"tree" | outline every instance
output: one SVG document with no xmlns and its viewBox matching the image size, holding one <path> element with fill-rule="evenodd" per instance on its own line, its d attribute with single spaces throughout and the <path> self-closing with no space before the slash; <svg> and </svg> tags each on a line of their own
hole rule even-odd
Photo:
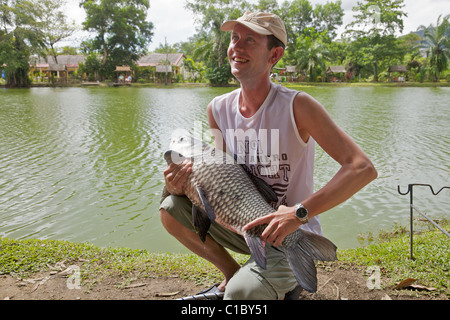
<svg viewBox="0 0 450 320">
<path fill-rule="evenodd" d="M 397 59 L 403 55 L 404 51 L 399 47 L 394 34 L 398 31 L 402 32 L 403 28 L 403 22 L 402 17 L 407 15 L 401 10 L 403 7 L 403 0 L 364 0 L 364 2 L 358 2 L 357 6 L 353 7 L 353 11 L 356 12 L 354 21 L 347 25 L 347 33 L 355 40 L 354 44 L 356 48 L 360 48 L 365 56 L 364 59 L 371 61 L 373 68 L 374 81 L 378 82 L 378 69 L 380 64 L 383 65 L 389 60 L 397 57 Z"/>
<path fill-rule="evenodd" d="M 73 25 L 68 25 L 65 21 L 65 17 L 63 13 L 60 9 L 64 3 L 63 0 L 19 0 L 13 1 L 3 0 L 0 9 L 0 21 L 2 30 L 0 33 L 0 65 L 6 65 L 5 69 L 7 80 L 7 85 L 12 86 L 29 86 L 30 82 L 29 77 L 29 59 L 32 54 L 44 55 L 49 51 L 56 57 L 55 44 L 71 35 L 74 30 Z"/>
<path fill-rule="evenodd" d="M 194 55 L 197 57 L 201 56 L 206 65 L 207 69 L 206 75 L 212 84 L 222 84 L 227 83 L 232 78 L 228 63 L 227 56 L 227 50 L 230 38 L 229 34 L 220 30 L 222 23 L 227 20 L 238 19 L 242 14 L 251 7 L 246 1 L 228 0 L 200 0 L 192 1 L 186 2 L 186 8 L 192 11 L 197 18 L 196 20 L 199 25 L 197 41 L 197 49 Z"/>
<path fill-rule="evenodd" d="M 340 0 L 333 2 L 328 2 L 324 4 L 317 4 L 313 11 L 313 25 L 312 25 L 317 32 L 321 32 L 326 31 L 330 38 L 332 39 L 336 37 L 336 31 L 338 27 L 342 25 L 343 21 L 344 12 L 341 6 L 342 2 Z"/>
<path fill-rule="evenodd" d="M 439 15 L 435 26 L 431 25 L 427 27 L 421 25 L 418 30 L 423 30 L 424 34 L 423 33 L 422 48 L 427 48 L 427 55 L 430 60 L 430 65 L 434 74 L 434 81 L 439 81 L 441 72 L 447 69 L 450 57 L 450 15 L 445 16 L 441 21 L 442 15 Z"/>
<path fill-rule="evenodd" d="M 55 44 L 71 36 L 76 30 L 74 22 L 68 24 L 66 21 L 67 18 L 61 9 L 65 1 L 63 0 L 39 0 L 37 8 L 38 12 L 38 18 L 37 25 L 41 33 L 43 45 L 54 58 L 56 63 L 58 63 L 57 58 L 58 53 L 55 47 Z"/>
<path fill-rule="evenodd" d="M 280 16 L 284 22 L 287 34 L 287 48 L 296 48 L 297 38 L 301 36 L 304 29 L 311 26 L 312 21 L 313 9 L 311 3 L 307 0 L 294 0 L 290 2 L 284 1 L 280 10 Z"/>
<path fill-rule="evenodd" d="M 314 81 L 317 69 L 320 68 L 323 70 L 325 69 L 325 61 L 330 59 L 330 55 L 326 45 L 322 39 L 327 38 L 325 30 L 321 33 L 317 33 L 313 30 L 310 30 L 311 36 L 303 35 L 297 39 L 297 47 L 299 48 L 296 52 L 296 56 L 297 66 L 301 69 L 306 71 L 309 76 L 309 81 Z"/>
<path fill-rule="evenodd" d="M 21 0 L 13 1 L 4 0 L 0 8 L 0 20 L 1 24 L 0 39 L 0 66 L 5 65 L 4 69 L 8 86 L 13 87 L 26 87 L 30 85 L 29 72 L 29 58 L 32 53 L 36 53 L 43 48 L 43 45 L 39 30 L 36 23 L 37 19 L 36 3 L 32 1 Z"/>
<path fill-rule="evenodd" d="M 111 74 L 114 69 L 115 65 L 127 64 L 132 65 L 138 60 L 139 56 L 145 53 L 147 47 L 150 42 L 153 35 L 153 23 L 146 21 L 147 13 L 149 6 L 149 0 L 82 0 L 79 5 L 84 8 L 86 12 L 86 19 L 83 23 L 84 30 L 90 31 L 95 34 L 93 41 L 89 43 L 94 51 L 98 51 L 102 54 L 101 71 L 102 81 L 107 74 Z"/>
<path fill-rule="evenodd" d="M 301 36 L 313 28 L 315 31 L 320 33 L 325 31 L 330 39 L 336 38 L 336 29 L 343 24 L 343 20 L 344 12 L 341 6 L 341 0 L 333 2 L 330 1 L 324 4 L 317 4 L 313 9 L 313 7 L 309 0 L 292 0 L 283 2 L 281 9 L 278 13 L 283 20 L 284 21 L 288 37 L 288 48 L 295 48 L 296 44 L 297 38 Z"/>
<path fill-rule="evenodd" d="M 308 0 L 294 0 L 290 2 L 286 1 L 283 3 L 279 13 L 285 23 L 288 36 L 288 42 L 284 58 L 287 64 L 302 65 L 308 65 L 308 73 L 311 80 L 314 79 L 313 74 L 318 67 L 324 66 L 325 60 L 329 58 L 327 47 L 331 44 L 332 39 L 336 36 L 336 30 L 342 23 L 343 11 L 340 0 L 335 2 L 328 2 L 322 5 L 318 4 L 314 8 Z M 322 54 L 319 50 L 324 50 Z"/>
</svg>

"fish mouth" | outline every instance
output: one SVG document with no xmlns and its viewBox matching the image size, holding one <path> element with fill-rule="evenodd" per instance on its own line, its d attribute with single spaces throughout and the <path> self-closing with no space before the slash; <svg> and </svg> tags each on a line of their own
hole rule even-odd
<svg viewBox="0 0 450 320">
<path fill-rule="evenodd" d="M 167 164 L 172 164 L 170 163 L 178 164 L 182 163 L 186 158 L 180 153 L 173 150 L 167 150 L 164 154 L 164 159 L 166 160 Z"/>
</svg>

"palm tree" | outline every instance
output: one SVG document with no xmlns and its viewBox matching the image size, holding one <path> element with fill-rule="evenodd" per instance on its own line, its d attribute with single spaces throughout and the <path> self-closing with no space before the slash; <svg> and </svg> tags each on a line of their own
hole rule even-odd
<svg viewBox="0 0 450 320">
<path fill-rule="evenodd" d="M 329 52 L 324 43 L 319 39 L 313 39 L 307 36 L 302 36 L 297 41 L 297 46 L 298 48 L 296 52 L 297 66 L 301 69 L 306 71 L 309 76 L 309 81 L 314 81 L 313 78 L 316 68 L 321 67 L 323 70 L 325 67 L 325 61 L 329 59 Z"/>
<path fill-rule="evenodd" d="M 441 21 L 442 15 L 439 15 L 435 28 L 432 24 L 426 28 L 423 24 L 417 29 L 424 31 L 422 42 L 422 48 L 427 48 L 427 55 L 430 59 L 430 64 L 434 74 L 434 80 L 439 81 L 441 72 L 447 69 L 450 59 L 450 15 L 445 16 Z"/>
</svg>

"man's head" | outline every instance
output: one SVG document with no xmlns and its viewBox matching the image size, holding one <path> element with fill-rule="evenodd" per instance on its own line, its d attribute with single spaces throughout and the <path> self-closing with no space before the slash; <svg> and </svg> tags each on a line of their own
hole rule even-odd
<svg viewBox="0 0 450 320">
<path fill-rule="evenodd" d="M 287 41 L 287 36 L 285 27 L 283 21 L 276 15 L 271 13 L 251 12 L 246 12 L 243 16 L 235 20 L 226 21 L 226 22 L 222 24 L 221 29 L 223 31 L 232 31 L 236 24 L 241 24 L 259 34 L 269 36 L 269 46 L 280 46 L 285 49 Z"/>
<path fill-rule="evenodd" d="M 274 65 L 280 60 L 284 53 L 284 48 L 287 40 L 285 27 L 280 18 L 276 15 L 268 13 L 252 13 L 248 12 L 236 20 L 226 21 L 221 28 L 224 31 L 231 31 L 231 40 L 228 49 L 228 57 L 230 64 L 232 74 L 241 82 L 246 78 L 251 79 L 255 76 L 262 75 L 268 76 Z"/>
</svg>

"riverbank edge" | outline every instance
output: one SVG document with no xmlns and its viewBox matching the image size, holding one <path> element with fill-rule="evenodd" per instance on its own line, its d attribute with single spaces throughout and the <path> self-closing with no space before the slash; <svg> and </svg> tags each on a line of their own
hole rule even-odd
<svg viewBox="0 0 450 320">
<path fill-rule="evenodd" d="M 80 83 L 34 83 L 30 85 L 30 88 L 58 87 L 80 87 L 85 88 L 100 87 L 98 88 L 123 87 L 150 88 L 184 88 L 207 87 L 239 87 L 239 83 L 231 83 L 227 85 L 212 85 L 208 83 L 172 83 L 167 85 L 160 83 L 134 83 L 123 85 L 117 85 L 109 82 L 84 82 Z M 450 82 L 440 81 L 442 82 L 293 82 L 285 83 L 275 82 L 287 87 L 295 88 L 298 87 L 318 87 L 322 86 L 327 87 L 450 87 Z M 5 84 L 0 84 L 0 88 L 8 88 Z"/>
<path fill-rule="evenodd" d="M 174 277 L 190 281 L 198 285 L 204 286 L 221 281 L 221 274 L 214 266 L 194 254 L 154 253 L 144 250 L 125 248 L 99 247 L 89 243 L 80 243 L 58 240 L 44 240 L 34 239 L 16 240 L 9 238 L 0 238 L 0 277 L 8 275 L 18 279 L 24 279 L 53 270 L 63 271 L 61 267 L 76 266 L 80 271 L 82 285 L 89 289 L 102 282 L 102 280 L 114 278 L 116 288 L 125 288 L 140 279 L 157 278 L 165 279 Z M 383 288 L 392 289 L 398 282 L 414 278 L 420 289 L 409 292 L 417 299 L 443 299 L 450 299 L 450 268 L 448 263 L 450 259 L 449 240 L 444 234 L 437 231 L 426 231 L 414 236 L 416 251 L 414 260 L 409 260 L 409 237 L 402 227 L 393 232 L 381 234 L 384 241 L 359 248 L 338 250 L 338 261 L 330 262 L 318 262 L 317 267 L 328 272 L 343 270 L 353 270 L 367 278 L 373 277 L 373 270 L 379 270 Z M 248 256 L 231 253 L 241 265 L 247 260 Z"/>
</svg>

